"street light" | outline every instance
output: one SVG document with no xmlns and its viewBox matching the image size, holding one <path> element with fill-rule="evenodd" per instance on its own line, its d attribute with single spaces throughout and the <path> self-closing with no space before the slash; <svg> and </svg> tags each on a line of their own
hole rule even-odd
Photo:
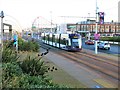
<svg viewBox="0 0 120 90">
<path fill-rule="evenodd" d="M 50 11 L 51 17 L 51 34 L 52 32 L 52 11 Z"/>
<path fill-rule="evenodd" d="M 98 30 L 97 25 L 98 27 L 97 23 L 98 25 L 98 13 L 97 8 L 98 10 L 97 4 L 97 0 L 96 1 L 96 29 L 95 34 L 97 34 Z M 98 51 L 97 48 L 97 40 L 95 40 L 95 53 L 96 55 Z"/>
<path fill-rule="evenodd" d="M 1 12 L 1 16 L 0 14 L 1 20 L 1 59 L 0 60 L 2 60 L 2 56 L 3 48 L 3 22 L 4 14 L 2 10 Z"/>
</svg>

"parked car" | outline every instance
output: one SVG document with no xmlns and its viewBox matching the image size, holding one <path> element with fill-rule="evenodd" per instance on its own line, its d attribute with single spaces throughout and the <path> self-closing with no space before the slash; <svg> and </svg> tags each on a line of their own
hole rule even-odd
<svg viewBox="0 0 120 90">
<path fill-rule="evenodd" d="M 94 45 L 94 41 L 92 40 L 87 40 L 86 39 L 85 44 L 91 45 Z"/>
<path fill-rule="evenodd" d="M 105 49 L 109 50 L 110 48 L 110 44 L 105 42 L 100 42 L 100 44 L 99 42 L 97 46 L 98 48 L 99 49 Z"/>
</svg>

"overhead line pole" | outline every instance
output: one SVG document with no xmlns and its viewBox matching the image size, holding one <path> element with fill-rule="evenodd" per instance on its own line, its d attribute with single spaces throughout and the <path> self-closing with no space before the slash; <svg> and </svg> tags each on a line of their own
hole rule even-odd
<svg viewBox="0 0 120 90">
<path fill-rule="evenodd" d="M 2 61 L 2 57 L 3 47 L 3 22 L 4 14 L 2 10 L 1 12 L 1 16 L 0 14 L 1 20 L 1 59 Z"/>
<path fill-rule="evenodd" d="M 97 4 L 97 0 L 96 1 L 96 29 L 95 34 L 99 33 L 98 32 L 98 27 L 97 29 L 98 23 L 98 10 L 97 12 L 98 7 Z M 95 40 L 95 54 L 99 53 L 98 52 L 97 47 L 97 40 Z"/>
<path fill-rule="evenodd" d="M 50 11 L 51 17 L 51 34 L 52 32 L 52 11 Z"/>
</svg>

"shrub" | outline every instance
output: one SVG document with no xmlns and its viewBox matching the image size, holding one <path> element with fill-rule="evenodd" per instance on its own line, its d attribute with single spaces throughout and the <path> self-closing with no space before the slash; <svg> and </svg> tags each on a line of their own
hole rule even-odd
<svg viewBox="0 0 120 90">
<path fill-rule="evenodd" d="M 39 75 L 44 76 L 45 72 L 47 72 L 47 67 L 49 67 L 45 65 L 44 61 L 40 60 L 42 59 L 38 57 L 34 57 L 34 58 L 29 56 L 27 57 L 26 58 L 24 61 L 20 62 L 20 67 L 22 68 L 23 72 L 29 74 L 31 76 L 38 76 Z"/>
<path fill-rule="evenodd" d="M 119 36 L 117 37 L 101 37 L 100 40 L 105 41 L 111 41 L 116 42 L 120 42 L 120 37 Z"/>
<path fill-rule="evenodd" d="M 5 63 L 9 62 L 13 62 L 17 61 L 19 57 L 15 51 L 9 48 L 5 47 L 3 48 L 2 57 L 2 62 L 7 62 Z"/>
<path fill-rule="evenodd" d="M 24 51 L 33 51 L 38 52 L 39 50 L 39 44 L 37 42 L 33 41 L 25 41 L 20 38 L 18 40 L 18 46 L 19 50 Z"/>
<path fill-rule="evenodd" d="M 20 89 L 25 88 L 25 89 L 38 88 L 60 88 L 64 87 L 65 89 L 65 86 L 61 86 L 57 84 L 54 84 L 51 79 L 47 76 L 48 77 L 43 78 L 43 76 L 39 75 L 35 76 L 37 75 L 32 75 L 32 76 L 28 74 L 24 73 L 23 72 L 19 65 L 17 65 L 19 64 L 15 62 L 11 63 L 12 62 L 8 63 L 3 63 L 2 70 L 3 68 L 2 73 L 2 87 L 3 89 L 12 88 L 10 89 L 15 88 L 20 88 L 18 89 L 22 88 Z"/>
<path fill-rule="evenodd" d="M 4 63 L 2 64 L 2 86 L 3 88 L 7 88 L 7 87 L 16 87 L 16 85 L 15 84 L 18 84 L 18 82 L 17 82 L 18 80 L 17 80 L 17 77 L 19 77 L 22 74 L 22 70 L 16 62 L 9 62 L 9 63 Z M 16 81 L 17 80 L 17 81 Z M 11 85 L 12 84 L 12 85 Z"/>
<path fill-rule="evenodd" d="M 5 45 L 4 51 L 3 49 L 2 60 L 4 63 L 2 65 L 2 89 L 22 88 L 20 89 L 25 88 L 25 89 L 36 88 L 60 88 L 64 87 L 65 88 L 64 86 L 59 86 L 58 84 L 54 84 L 50 78 L 49 80 L 49 77 L 45 74 L 47 70 L 48 66 L 43 62 L 45 61 L 42 61 L 41 57 L 35 57 L 31 58 L 30 56 L 26 57 L 25 60 L 21 61 L 17 61 L 18 57 L 19 58 L 16 52 L 10 48 L 9 48 L 10 46 L 8 45 L 13 45 L 11 43 L 9 44 L 8 43 L 6 47 Z M 24 42 L 22 39 L 19 43 L 23 44 L 23 43 L 29 46 L 29 44 L 33 44 L 33 48 L 34 46 L 35 45 L 36 45 L 34 49 L 34 50 L 38 50 L 37 46 L 39 45 L 35 43 L 37 42 L 29 42 L 29 43 L 28 45 L 28 42 Z M 25 46 L 21 47 L 22 50 L 24 50 L 24 49 L 29 50 L 27 47 L 27 49 L 26 49 Z M 32 48 L 32 46 L 30 47 L 29 48 Z"/>
</svg>

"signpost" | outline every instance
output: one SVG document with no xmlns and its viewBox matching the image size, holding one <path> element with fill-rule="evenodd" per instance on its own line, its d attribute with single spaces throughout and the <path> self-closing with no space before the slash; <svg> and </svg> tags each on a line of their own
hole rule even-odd
<svg viewBox="0 0 120 90">
<path fill-rule="evenodd" d="M 97 26 L 98 22 L 98 13 L 97 8 L 98 10 L 97 4 L 97 0 L 96 1 L 96 28 L 95 35 L 97 35 L 98 29 L 97 31 L 98 27 L 97 29 L 98 24 Z M 96 55 L 98 51 L 97 50 L 97 40 L 95 40 L 95 53 Z"/>
<path fill-rule="evenodd" d="M 94 39 L 97 40 L 101 39 L 100 38 L 100 34 L 96 33 L 98 34 L 95 33 L 94 35 Z"/>
<path fill-rule="evenodd" d="M 99 17 L 99 24 L 104 24 L 104 12 L 100 12 L 98 13 Z"/>
<path fill-rule="evenodd" d="M 1 19 L 1 32 L 0 37 L 1 41 L 0 39 L 1 43 L 1 47 L 0 45 L 1 49 L 1 61 L 2 59 L 3 46 L 3 22 L 4 14 L 2 10 L 0 14 L 2 15 L 0 15 Z"/>
</svg>

